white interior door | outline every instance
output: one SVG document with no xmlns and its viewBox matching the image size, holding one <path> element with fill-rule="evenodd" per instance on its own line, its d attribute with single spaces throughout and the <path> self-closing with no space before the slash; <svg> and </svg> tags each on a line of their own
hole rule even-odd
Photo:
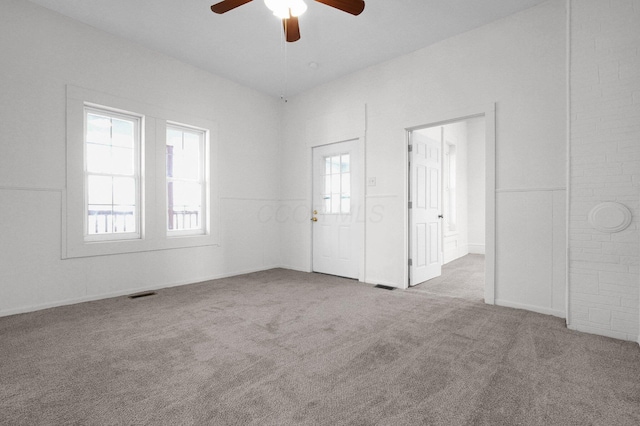
<svg viewBox="0 0 640 426">
<path fill-rule="evenodd" d="M 360 262 L 362 250 L 361 243 L 362 221 L 358 221 L 358 214 L 361 210 L 361 199 L 363 183 L 359 140 L 352 140 L 313 148 L 313 248 L 312 261 L 313 271 L 351 278 L 359 278 Z"/>
<path fill-rule="evenodd" d="M 442 162 L 441 141 L 413 131 L 411 135 L 410 173 L 410 284 L 415 285 L 441 275 L 442 263 L 442 249 L 441 245 L 442 237 L 442 202 L 441 198 L 442 190 L 441 178 L 442 174 Z"/>
</svg>

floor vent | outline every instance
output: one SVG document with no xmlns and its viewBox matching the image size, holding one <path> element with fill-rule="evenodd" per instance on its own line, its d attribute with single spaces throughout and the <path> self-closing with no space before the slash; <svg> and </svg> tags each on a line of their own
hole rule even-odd
<svg viewBox="0 0 640 426">
<path fill-rule="evenodd" d="M 147 291 L 143 292 L 134 294 L 128 296 L 128 298 L 133 299 L 141 298 L 150 296 L 155 295 L 158 293 L 154 291 Z"/>
<path fill-rule="evenodd" d="M 382 285 L 375 285 L 374 288 L 377 288 L 387 290 L 395 290 L 395 287 L 388 286 Z"/>
</svg>

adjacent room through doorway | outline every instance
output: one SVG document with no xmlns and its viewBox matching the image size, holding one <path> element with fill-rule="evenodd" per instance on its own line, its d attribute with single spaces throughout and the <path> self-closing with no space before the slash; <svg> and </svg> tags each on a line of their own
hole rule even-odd
<svg viewBox="0 0 640 426">
<path fill-rule="evenodd" d="M 411 147 L 409 169 L 410 206 L 409 210 L 410 234 L 410 284 L 415 290 L 477 300 L 484 300 L 484 289 L 486 216 L 485 187 L 486 180 L 485 153 L 485 116 L 478 116 L 412 130 L 410 136 Z"/>
</svg>

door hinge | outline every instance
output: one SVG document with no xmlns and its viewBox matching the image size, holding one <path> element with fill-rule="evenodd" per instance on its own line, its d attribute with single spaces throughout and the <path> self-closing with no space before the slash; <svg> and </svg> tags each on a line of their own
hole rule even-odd
<svg viewBox="0 0 640 426">
<path fill-rule="evenodd" d="M 412 202 L 410 202 L 412 201 L 408 202 L 408 208 L 411 209 L 412 209 Z"/>
<path fill-rule="evenodd" d="M 412 259 L 408 259 L 408 265 L 411 266 L 412 266 Z"/>
<path fill-rule="evenodd" d="M 408 145 L 408 152 L 412 152 L 413 145 L 412 147 L 412 145 Z"/>
</svg>

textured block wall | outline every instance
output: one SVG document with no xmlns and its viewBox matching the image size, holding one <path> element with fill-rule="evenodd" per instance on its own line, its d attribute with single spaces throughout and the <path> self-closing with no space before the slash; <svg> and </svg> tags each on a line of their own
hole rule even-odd
<svg viewBox="0 0 640 426">
<path fill-rule="evenodd" d="M 570 0 L 570 155 L 569 228 L 569 328 L 629 340 L 638 340 L 640 319 L 639 308 L 639 259 L 640 235 L 638 222 L 640 185 L 640 0 Z M 633 215 L 632 223 L 626 230 L 616 233 L 598 232 L 588 223 L 588 213 L 594 206 L 607 201 L 619 202 L 629 208 Z"/>
</svg>

